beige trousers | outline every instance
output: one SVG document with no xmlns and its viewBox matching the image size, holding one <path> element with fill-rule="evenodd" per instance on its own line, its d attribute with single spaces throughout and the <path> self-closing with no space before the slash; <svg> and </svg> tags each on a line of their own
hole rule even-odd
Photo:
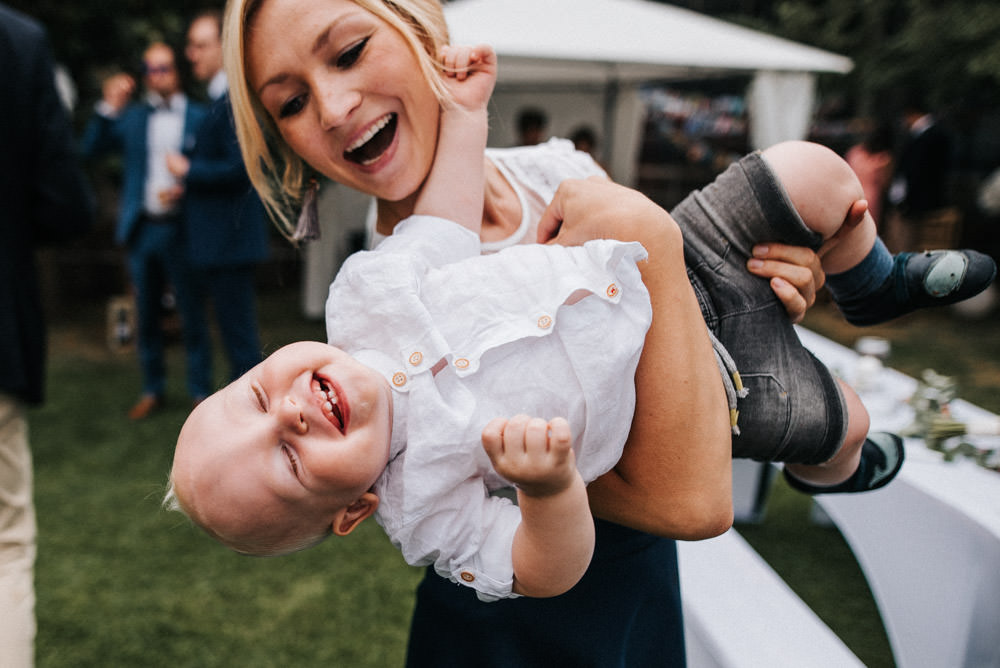
<svg viewBox="0 0 1000 668">
<path fill-rule="evenodd" d="M 4 668 L 30 668 L 33 664 L 35 630 L 33 569 L 36 549 L 36 527 L 32 491 L 32 464 L 28 441 L 28 430 L 25 409 L 19 401 L 8 395 L 0 394 L 0 665 Z"/>
</svg>

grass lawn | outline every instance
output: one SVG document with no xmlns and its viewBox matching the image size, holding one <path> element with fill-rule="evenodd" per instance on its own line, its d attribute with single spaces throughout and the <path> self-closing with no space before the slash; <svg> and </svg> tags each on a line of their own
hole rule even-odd
<svg viewBox="0 0 1000 668">
<path fill-rule="evenodd" d="M 93 666 L 330 666 L 371 667 L 401 666 L 414 588 L 422 573 L 406 566 L 372 521 L 344 540 L 332 540 L 298 555 L 271 560 L 241 557 L 219 547 L 176 515 L 158 509 L 176 435 L 189 407 L 182 391 L 182 353 L 177 345 L 170 350 L 172 404 L 143 423 L 128 422 L 124 414 L 139 392 L 139 375 L 134 353 L 113 354 L 104 347 L 104 313 L 95 306 L 53 323 L 48 404 L 31 412 L 31 440 L 35 458 L 36 496 L 40 536 L 37 572 L 37 665 L 41 668 Z M 813 526 L 808 519 L 809 500 L 778 484 L 764 524 L 739 530 L 870 667 L 893 665 L 876 612 L 856 563 L 835 529 Z M 973 324 L 921 317 L 880 333 L 894 338 L 893 362 L 912 375 L 929 365 L 944 373 L 960 373 L 964 396 L 992 410 L 1000 410 L 995 388 L 1000 386 L 1000 357 L 994 321 Z M 294 288 L 262 293 L 262 320 L 267 351 L 297 338 L 323 339 L 323 325 L 301 318 Z M 816 310 L 815 330 L 836 321 Z"/>
</svg>

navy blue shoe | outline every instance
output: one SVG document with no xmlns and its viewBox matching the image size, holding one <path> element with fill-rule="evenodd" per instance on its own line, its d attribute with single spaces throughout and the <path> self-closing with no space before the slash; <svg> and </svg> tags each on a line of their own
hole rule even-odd
<svg viewBox="0 0 1000 668">
<path fill-rule="evenodd" d="M 886 432 L 871 432 L 864 443 L 858 468 L 853 475 L 844 482 L 831 486 L 818 486 L 799 480 L 784 470 L 784 478 L 792 488 L 809 495 L 837 493 L 856 493 L 874 490 L 885 486 L 895 477 L 901 468 L 905 457 L 905 452 L 902 439 L 897 435 Z"/>
<path fill-rule="evenodd" d="M 873 294 L 848 304 L 838 304 L 849 323 L 862 326 L 877 324 L 891 320 L 921 308 L 954 304 L 979 294 L 991 284 L 996 275 L 996 263 L 988 255 L 972 250 L 935 250 L 916 253 L 905 252 L 894 256 L 892 272 L 884 284 Z"/>
</svg>

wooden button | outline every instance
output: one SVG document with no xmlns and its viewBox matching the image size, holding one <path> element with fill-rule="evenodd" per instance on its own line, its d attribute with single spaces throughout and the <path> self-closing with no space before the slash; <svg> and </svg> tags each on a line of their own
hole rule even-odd
<svg viewBox="0 0 1000 668">
<path fill-rule="evenodd" d="M 468 571 L 464 571 L 460 573 L 460 578 L 464 581 L 470 583 L 475 581 L 475 575 Z"/>
<path fill-rule="evenodd" d="M 619 291 L 618 286 L 614 283 L 612 283 L 607 286 L 606 293 L 608 297 L 612 298 L 618 295 Z"/>
<path fill-rule="evenodd" d="M 417 351 L 411 354 L 409 358 L 409 363 L 414 366 L 419 366 L 422 361 L 423 357 L 421 352 Z"/>
<path fill-rule="evenodd" d="M 454 361 L 454 365 L 459 369 L 467 369 L 470 365 L 469 359 L 463 358 L 459 358 Z"/>
<path fill-rule="evenodd" d="M 541 329 L 546 329 L 550 328 L 553 322 L 552 318 L 547 315 L 543 315 L 538 318 L 537 322 L 537 326 Z"/>
<path fill-rule="evenodd" d="M 392 382 L 396 387 L 401 387 L 406 384 L 407 380 L 406 374 L 402 372 L 396 372 L 392 377 Z"/>
</svg>

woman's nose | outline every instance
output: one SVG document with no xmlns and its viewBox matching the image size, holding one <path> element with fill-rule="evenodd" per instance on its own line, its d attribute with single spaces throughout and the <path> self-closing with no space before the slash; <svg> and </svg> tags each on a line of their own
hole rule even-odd
<svg viewBox="0 0 1000 668">
<path fill-rule="evenodd" d="M 302 410 L 292 397 L 287 396 L 281 400 L 279 408 L 279 416 L 283 424 L 297 433 L 304 436 L 308 431 L 308 423 Z"/>
<path fill-rule="evenodd" d="M 324 131 L 341 126 L 350 118 L 352 113 L 360 104 L 361 96 L 356 90 L 343 86 L 335 86 L 329 84 L 324 86 L 317 97 L 320 109 L 320 121 Z"/>
</svg>

